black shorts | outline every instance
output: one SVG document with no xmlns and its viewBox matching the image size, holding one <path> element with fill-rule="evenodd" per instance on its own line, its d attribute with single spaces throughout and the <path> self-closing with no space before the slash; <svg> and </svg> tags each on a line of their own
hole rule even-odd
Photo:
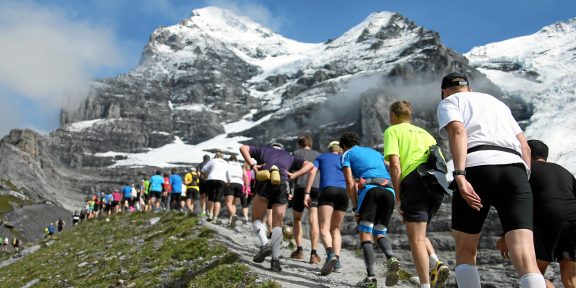
<svg viewBox="0 0 576 288">
<path fill-rule="evenodd" d="M 200 179 L 199 182 L 199 193 L 202 194 L 206 194 L 209 189 L 209 187 L 207 181 L 207 180 Z"/>
<path fill-rule="evenodd" d="M 519 163 L 518 164 L 496 165 L 490 165 L 471 167 L 466 169 L 466 177 L 480 198 L 483 208 L 478 212 L 472 209 L 461 196 L 457 188 L 453 194 L 452 203 L 452 229 L 470 234 L 479 234 L 483 224 L 491 206 L 494 206 L 498 213 L 502 226 L 503 232 L 519 229 L 527 229 L 532 230 L 533 225 L 533 201 L 531 188 L 529 184 L 527 173 L 523 164 Z"/>
<path fill-rule="evenodd" d="M 170 198 L 172 202 L 175 201 L 181 201 L 182 199 L 182 192 L 175 192 L 177 193 L 172 193 L 170 194 Z"/>
<path fill-rule="evenodd" d="M 196 188 L 187 188 L 186 195 L 186 199 L 194 200 L 198 200 L 199 192 Z"/>
<path fill-rule="evenodd" d="M 226 188 L 225 196 L 233 196 L 236 198 L 241 198 L 243 194 L 243 185 L 238 183 L 230 183 L 227 189 Z"/>
<path fill-rule="evenodd" d="M 150 197 L 148 193 L 144 193 L 146 194 L 143 194 L 142 198 L 145 204 L 148 204 L 149 202 Z"/>
<path fill-rule="evenodd" d="M 432 193 L 438 193 L 423 181 L 427 181 L 421 178 L 416 170 L 414 170 L 403 179 L 401 183 L 401 209 L 403 212 L 403 219 L 407 222 L 430 222 L 437 212 L 442 202 L 443 194 L 438 197 Z"/>
<path fill-rule="evenodd" d="M 162 192 L 160 191 L 149 191 L 149 197 L 152 198 L 160 199 L 162 196 Z"/>
<path fill-rule="evenodd" d="M 305 207 L 304 203 L 305 189 L 304 187 L 298 187 L 294 188 L 294 194 L 292 200 L 292 208 L 293 210 L 301 213 L 303 212 Z M 318 207 L 318 194 L 319 189 L 317 188 L 312 187 L 310 192 L 310 196 L 312 200 L 311 208 L 312 207 Z"/>
<path fill-rule="evenodd" d="M 549 262 L 558 262 L 562 260 L 576 261 L 576 221 L 554 221 L 543 223 L 534 222 L 534 240 L 536 255 L 537 259 Z"/>
<path fill-rule="evenodd" d="M 377 225 L 383 225 L 388 227 L 394 208 L 395 200 L 393 192 L 387 190 L 387 188 L 381 187 L 374 187 L 366 192 L 366 194 L 362 202 L 359 212 L 359 222 L 368 222 Z"/>
<path fill-rule="evenodd" d="M 221 201 L 224 194 L 226 188 L 226 184 L 224 181 L 218 180 L 207 180 L 207 193 L 208 201 L 213 202 L 219 202 Z"/>
<path fill-rule="evenodd" d="M 93 209 L 94 212 L 98 212 L 99 210 L 99 208 L 100 204 L 94 204 Z"/>
<path fill-rule="evenodd" d="M 333 207 L 336 211 L 346 211 L 349 205 L 349 199 L 345 188 L 335 187 L 324 187 L 319 194 L 318 199 L 318 206 L 328 205 Z"/>
<path fill-rule="evenodd" d="M 119 203 L 118 201 L 112 201 L 112 207 L 116 207 L 120 204 Z"/>
<path fill-rule="evenodd" d="M 255 189 L 254 187 L 255 194 L 268 200 L 268 209 L 271 209 L 273 205 L 286 205 L 288 201 L 288 193 L 287 186 L 285 182 L 283 182 L 279 185 L 273 185 L 268 181 L 263 181 L 259 182 L 256 182 Z"/>
</svg>

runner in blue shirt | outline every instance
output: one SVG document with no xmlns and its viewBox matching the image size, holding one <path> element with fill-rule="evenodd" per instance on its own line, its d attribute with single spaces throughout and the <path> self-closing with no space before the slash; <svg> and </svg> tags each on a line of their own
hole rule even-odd
<svg viewBox="0 0 576 288">
<path fill-rule="evenodd" d="M 341 268 L 340 260 L 341 240 L 340 227 L 346 211 L 349 205 L 349 199 L 346 193 L 346 182 L 342 172 L 341 155 L 341 149 L 338 141 L 333 141 L 328 145 L 329 153 L 323 153 L 314 160 L 314 167 L 310 172 L 305 190 L 304 203 L 307 207 L 311 205 L 312 201 L 310 194 L 316 173 L 320 171 L 320 181 L 319 186 L 320 192 L 318 198 L 318 207 L 320 234 L 321 240 L 326 250 L 326 261 L 321 270 L 321 275 L 327 275 L 333 272 L 339 272 Z"/>
<path fill-rule="evenodd" d="M 182 177 L 178 174 L 176 173 L 176 169 L 172 169 L 170 179 L 169 177 L 171 188 L 170 203 L 170 209 L 179 210 L 177 211 L 182 211 L 183 205 L 181 198 L 183 190 L 183 181 Z"/>
<path fill-rule="evenodd" d="M 394 286 L 398 281 L 399 261 L 394 257 L 390 243 L 386 236 L 388 227 L 395 204 L 395 194 L 391 184 L 391 178 L 385 164 L 383 155 L 372 148 L 359 146 L 359 137 L 354 133 L 346 133 L 340 137 L 340 145 L 344 152 L 342 159 L 343 172 L 346 182 L 346 188 L 348 195 L 352 201 L 356 215 L 367 272 L 367 277 L 359 284 L 363 287 L 369 287 L 376 286 L 376 279 L 374 269 L 375 256 L 372 243 L 374 239 L 386 256 L 388 269 L 386 275 L 386 286 Z"/>
</svg>

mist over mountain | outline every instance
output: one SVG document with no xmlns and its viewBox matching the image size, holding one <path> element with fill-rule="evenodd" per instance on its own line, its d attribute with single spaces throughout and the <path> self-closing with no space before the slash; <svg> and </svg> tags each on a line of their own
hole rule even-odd
<svg viewBox="0 0 576 288">
<path fill-rule="evenodd" d="M 374 13 L 339 37 L 320 43 L 303 43 L 283 37 L 249 19 L 220 8 L 209 7 L 193 11 L 191 16 L 177 24 L 155 29 L 142 53 L 139 65 L 128 73 L 110 78 L 93 80 L 87 98 L 62 108 L 60 128 L 45 137 L 31 130 L 14 130 L 0 142 L 0 175 L 35 203 L 47 202 L 68 210 L 78 209 L 87 196 L 97 192 L 118 189 L 123 182 L 141 180 L 160 168 L 187 167 L 201 161 L 203 155 L 220 149 L 227 153 L 236 153 L 242 143 L 260 145 L 281 141 L 290 151 L 295 149 L 297 137 L 305 133 L 312 135 L 315 149 L 323 151 L 328 143 L 348 131 L 358 132 L 365 146 L 382 147 L 382 132 L 389 126 L 389 105 L 398 100 L 409 100 L 414 106 L 414 123 L 427 129 L 446 147 L 446 140 L 438 138 L 436 106 L 440 99 L 440 79 L 448 72 L 461 71 L 469 75 L 473 90 L 492 94 L 508 104 L 529 138 L 539 138 L 550 145 L 551 159 L 576 172 L 576 159 L 572 158 L 576 136 L 571 132 L 576 125 L 573 115 L 576 110 L 574 75 L 576 68 L 575 20 L 553 24 L 531 35 L 475 48 L 463 56 L 443 45 L 438 34 L 419 26 L 397 13 L 385 12 Z M 434 238 L 447 252 L 453 249 L 449 239 L 449 215 L 445 214 L 434 229 L 439 238 Z M 493 249 L 492 238 L 499 236 L 499 221 L 492 217 L 482 249 Z M 499 260 L 496 252 L 486 263 L 493 264 Z M 498 264 L 487 268 L 498 274 Z"/>
</svg>

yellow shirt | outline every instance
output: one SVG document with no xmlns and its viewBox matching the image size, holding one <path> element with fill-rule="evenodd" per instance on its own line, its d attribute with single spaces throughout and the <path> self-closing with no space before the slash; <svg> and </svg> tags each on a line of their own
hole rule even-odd
<svg viewBox="0 0 576 288">
<path fill-rule="evenodd" d="M 403 179 L 421 164 L 427 162 L 429 147 L 437 143 L 435 139 L 425 130 L 410 123 L 403 123 L 389 126 L 384 133 L 384 152 L 385 160 L 389 161 L 390 155 L 399 155 L 401 172 L 401 179 Z"/>
</svg>

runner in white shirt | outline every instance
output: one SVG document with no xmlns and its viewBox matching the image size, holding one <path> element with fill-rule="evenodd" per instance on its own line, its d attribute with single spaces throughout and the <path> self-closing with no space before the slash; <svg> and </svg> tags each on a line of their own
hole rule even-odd
<svg viewBox="0 0 576 288">
<path fill-rule="evenodd" d="M 236 155 L 231 155 L 228 161 L 229 166 L 227 172 L 228 188 L 225 193 L 225 201 L 229 216 L 228 227 L 235 228 L 236 224 L 237 217 L 236 212 L 236 206 L 240 201 L 242 204 L 242 208 L 247 210 L 247 204 L 245 194 L 243 193 L 244 177 L 244 173 L 243 169 L 242 164 L 237 161 Z"/>
<path fill-rule="evenodd" d="M 215 153 L 214 158 L 209 161 L 202 169 L 203 174 L 207 175 L 207 181 L 206 185 L 208 190 L 206 194 L 208 199 L 207 207 L 208 213 L 207 221 L 211 221 L 213 219 L 216 224 L 221 224 L 221 222 L 218 218 L 220 211 L 221 201 L 226 187 L 228 166 L 228 162 L 223 159 L 223 153 L 219 151 Z"/>
<path fill-rule="evenodd" d="M 452 199 L 452 226 L 456 249 L 456 264 L 455 273 L 458 286 L 480 288 L 480 279 L 476 265 L 477 248 L 483 223 L 492 205 L 497 209 L 505 235 L 506 243 L 510 249 L 510 258 L 520 278 L 520 287 L 545 287 L 545 281 L 537 266 L 533 241 L 532 225 L 533 221 L 532 194 L 528 179 L 530 163 L 530 150 L 522 131 L 512 116 L 510 109 L 503 103 L 491 95 L 472 92 L 466 75 L 459 73 L 450 73 L 442 79 L 442 101 L 438 104 L 437 114 L 441 136 L 448 138 L 454 164 L 454 182 L 457 186 Z"/>
</svg>

